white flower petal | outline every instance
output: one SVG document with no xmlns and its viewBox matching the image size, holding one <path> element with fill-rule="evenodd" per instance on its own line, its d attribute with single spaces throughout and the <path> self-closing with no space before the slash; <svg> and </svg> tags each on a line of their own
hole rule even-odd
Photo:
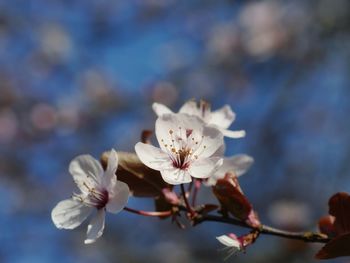
<svg viewBox="0 0 350 263">
<path fill-rule="evenodd" d="M 73 229 L 77 227 L 88 217 L 92 210 L 92 208 L 86 206 L 81 202 L 77 200 L 72 199 L 68 199 L 60 202 L 53 208 L 51 215 L 52 220 L 56 227 L 60 229 Z"/>
<path fill-rule="evenodd" d="M 92 219 L 88 226 L 87 232 L 87 236 L 84 242 L 86 244 L 90 244 L 95 242 L 103 233 L 104 228 L 105 224 L 105 210 L 103 209 L 99 209 L 96 214 Z"/>
<path fill-rule="evenodd" d="M 190 116 L 186 114 L 165 114 L 158 118 L 155 125 L 155 133 L 161 149 L 164 151 L 169 151 L 170 148 L 174 148 L 178 149 L 182 147 L 181 146 L 176 138 L 181 138 L 182 142 L 187 140 L 186 134 L 186 130 L 193 131 L 191 135 L 195 141 L 199 141 L 201 137 L 204 126 L 204 122 L 196 116 Z"/>
<path fill-rule="evenodd" d="M 172 167 L 172 164 L 170 159 L 168 155 L 160 149 L 151 145 L 139 142 L 135 145 L 135 149 L 136 153 L 141 161 L 147 166 L 151 168 L 151 169 L 158 170 L 168 169 Z"/>
<path fill-rule="evenodd" d="M 250 156 L 243 154 L 239 154 L 228 158 L 224 158 L 223 164 L 216 173 L 217 174 L 222 174 L 222 178 L 229 171 L 234 171 L 236 175 L 236 176 L 240 176 L 243 174 L 250 168 L 254 161 L 254 159 Z"/>
<path fill-rule="evenodd" d="M 82 192 L 86 192 L 87 190 L 84 184 L 88 184 L 90 186 L 95 186 L 101 183 L 102 173 L 103 175 L 103 170 L 101 164 L 95 159 L 89 155 L 80 155 L 72 160 L 69 166 L 69 171 L 73 177 L 74 181 Z"/>
<path fill-rule="evenodd" d="M 213 112 L 211 112 L 209 124 L 213 124 L 221 128 L 227 129 L 232 123 L 235 119 L 235 113 L 232 111 L 230 106 L 228 105 L 226 105 L 221 108 Z"/>
<path fill-rule="evenodd" d="M 104 171 L 103 182 L 103 186 L 108 189 L 114 187 L 116 183 L 117 179 L 116 177 L 116 173 L 118 165 L 118 157 L 117 152 L 113 149 L 112 149 L 109 154 L 108 159 L 107 168 L 105 172 Z"/>
<path fill-rule="evenodd" d="M 204 136 L 199 147 L 194 153 L 194 155 L 196 155 L 200 157 L 201 158 L 206 158 L 211 156 L 215 154 L 222 146 L 224 144 L 223 135 L 219 130 L 213 127 L 207 126 L 205 126 L 203 130 L 203 136 Z"/>
<path fill-rule="evenodd" d="M 167 170 L 162 170 L 161 173 L 163 180 L 169 184 L 176 185 L 186 183 L 188 183 L 192 181 L 190 174 L 187 171 L 178 169 L 171 169 Z"/>
<path fill-rule="evenodd" d="M 240 250 L 241 248 L 240 242 L 239 241 L 232 238 L 226 235 L 222 235 L 218 237 L 215 238 L 220 242 L 220 243 L 228 247 L 237 248 L 237 250 Z"/>
<path fill-rule="evenodd" d="M 111 172 L 109 173 L 115 174 L 116 171 L 118 166 L 118 157 L 117 152 L 113 149 L 112 149 L 109 154 L 107 167 L 106 172 Z"/>
<path fill-rule="evenodd" d="M 234 139 L 242 138 L 246 136 L 246 132 L 243 130 L 233 131 L 224 129 L 220 129 L 220 130 L 223 134 L 225 136 L 231 138 L 236 138 Z"/>
<path fill-rule="evenodd" d="M 226 145 L 224 143 L 222 146 L 218 148 L 212 156 L 215 157 L 213 156 L 219 157 L 223 157 L 226 149 Z"/>
<path fill-rule="evenodd" d="M 179 113 L 182 113 L 190 115 L 199 116 L 199 110 L 195 101 L 191 100 L 189 101 L 188 101 L 180 108 Z"/>
<path fill-rule="evenodd" d="M 231 171 L 235 172 L 236 176 L 240 176 L 246 172 L 251 166 L 253 164 L 254 160 L 253 158 L 247 155 L 243 154 L 238 154 L 240 155 L 235 155 L 231 157 L 223 159 L 223 163 L 217 171 L 210 177 L 209 177 L 207 181 L 203 182 L 205 186 L 212 186 L 216 184 L 217 180 L 224 178 L 225 174 L 230 171 Z"/>
<path fill-rule="evenodd" d="M 213 157 L 211 158 L 201 159 L 193 162 L 189 168 L 188 172 L 189 172 L 192 177 L 199 178 L 207 178 L 214 174 L 221 165 L 222 165 L 223 159 L 218 157 Z"/>
<path fill-rule="evenodd" d="M 109 200 L 106 206 L 107 211 L 111 213 L 117 213 L 123 209 L 126 205 L 127 204 L 130 192 L 128 185 L 126 183 L 119 181 L 118 180 L 113 189 L 112 188 L 110 193 L 109 191 Z"/>
<path fill-rule="evenodd" d="M 171 114 L 173 113 L 169 108 L 162 104 L 158 103 L 153 103 L 152 107 L 154 111 L 157 115 L 157 116 L 161 116 L 165 114 Z"/>
</svg>

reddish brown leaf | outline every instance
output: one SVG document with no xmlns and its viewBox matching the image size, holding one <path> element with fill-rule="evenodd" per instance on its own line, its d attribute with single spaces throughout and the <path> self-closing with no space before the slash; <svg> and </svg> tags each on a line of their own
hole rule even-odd
<svg viewBox="0 0 350 263">
<path fill-rule="evenodd" d="M 337 234 L 340 234 L 346 232 L 350 232 L 350 197 L 347 193 L 341 192 L 332 196 L 329 201 L 329 214 L 335 217 L 334 227 Z"/>
<path fill-rule="evenodd" d="M 328 259 L 345 256 L 350 256 L 350 233 L 340 235 L 333 239 L 329 242 L 317 253 L 315 257 L 318 259 Z"/>
<path fill-rule="evenodd" d="M 118 160 L 119 158 L 117 173 L 118 180 L 120 180 L 127 183 L 133 195 L 137 197 L 157 197 L 162 195 L 162 189 L 170 186 L 166 183 L 165 183 L 158 171 L 151 169 L 144 165 L 139 159 L 136 154 L 132 153 L 124 152 L 118 152 Z M 101 157 L 101 162 L 104 168 L 107 166 L 109 152 L 105 152 Z"/>
<path fill-rule="evenodd" d="M 252 206 L 249 201 L 244 195 L 241 191 L 237 181 L 232 180 L 233 178 L 226 177 L 223 179 L 219 179 L 216 184 L 213 188 L 213 192 L 219 201 L 222 206 L 235 217 L 241 220 L 246 220 L 250 214 L 252 210 Z"/>
<path fill-rule="evenodd" d="M 329 237 L 335 237 L 337 233 L 336 232 L 333 224 L 335 219 L 333 216 L 329 215 L 321 218 L 318 223 L 319 228 L 321 233 L 325 234 Z"/>
</svg>

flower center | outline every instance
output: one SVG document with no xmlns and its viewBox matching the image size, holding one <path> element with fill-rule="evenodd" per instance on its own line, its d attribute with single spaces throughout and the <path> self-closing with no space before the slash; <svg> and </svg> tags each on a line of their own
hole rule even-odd
<svg viewBox="0 0 350 263">
<path fill-rule="evenodd" d="M 108 202 L 109 198 L 109 195 L 107 190 L 103 188 L 102 189 L 98 189 L 88 186 L 85 182 L 84 185 L 87 189 L 88 190 L 88 194 L 84 196 L 80 195 L 75 195 L 76 198 L 83 203 L 88 206 L 94 207 L 97 209 L 101 209 L 105 207 Z"/>
<path fill-rule="evenodd" d="M 181 149 L 177 151 L 176 156 L 178 158 L 173 159 L 173 166 L 176 168 L 182 169 L 186 169 L 189 167 L 189 163 L 190 163 L 188 159 L 191 157 L 191 150 L 189 149 Z"/>
<path fill-rule="evenodd" d="M 202 141 L 205 136 L 201 136 L 199 141 L 195 139 L 195 133 L 193 129 L 183 129 L 182 127 L 178 127 L 178 129 L 175 133 L 173 130 L 169 130 L 168 133 L 170 137 L 171 144 L 165 144 L 163 138 L 161 141 L 166 149 L 169 156 L 172 162 L 173 167 L 184 170 L 188 169 L 193 160 L 198 159 L 198 157 L 202 152 L 198 151 L 201 147 L 203 151 L 207 146 L 202 146 Z"/>
<path fill-rule="evenodd" d="M 89 194 L 90 200 L 93 204 L 94 202 L 94 207 L 98 208 L 96 209 L 101 209 L 105 207 L 108 201 L 109 197 L 108 191 L 106 189 L 102 189 L 102 191 L 96 191 L 92 192 Z"/>
</svg>

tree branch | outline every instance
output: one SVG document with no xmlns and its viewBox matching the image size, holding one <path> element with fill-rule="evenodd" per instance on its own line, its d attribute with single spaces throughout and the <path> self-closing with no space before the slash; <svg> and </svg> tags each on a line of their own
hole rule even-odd
<svg viewBox="0 0 350 263">
<path fill-rule="evenodd" d="M 262 234 L 277 236 L 290 239 L 300 240 L 305 242 L 322 243 L 326 243 L 330 241 L 330 239 L 324 235 L 320 233 L 306 232 L 294 232 L 286 231 L 274 228 L 269 226 L 263 225 L 258 229 L 252 227 L 243 222 L 236 219 L 221 216 L 211 215 L 198 215 L 194 220 L 194 225 L 196 225 L 206 221 L 216 222 L 239 226 L 251 229 L 258 230 Z"/>
</svg>

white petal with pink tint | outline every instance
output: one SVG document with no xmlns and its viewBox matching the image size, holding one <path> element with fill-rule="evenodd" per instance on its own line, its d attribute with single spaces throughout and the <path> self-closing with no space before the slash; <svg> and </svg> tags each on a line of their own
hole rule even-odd
<svg viewBox="0 0 350 263">
<path fill-rule="evenodd" d="M 160 115 L 166 114 L 173 113 L 169 108 L 162 104 L 158 103 L 153 103 L 152 106 L 152 108 L 157 115 L 158 116 L 162 116 Z"/>
<path fill-rule="evenodd" d="M 109 153 L 106 171 L 105 170 L 104 175 L 102 178 L 103 186 L 108 190 L 113 188 L 117 181 L 116 173 L 118 165 L 118 157 L 117 153 L 113 148 Z"/>
<path fill-rule="evenodd" d="M 173 169 L 169 170 L 164 170 L 160 171 L 162 176 L 163 180 L 169 184 L 176 185 L 186 183 L 188 183 L 192 181 L 191 176 L 188 172 L 183 170 L 177 169 Z"/>
<path fill-rule="evenodd" d="M 87 232 L 87 236 L 84 242 L 86 244 L 90 244 L 95 242 L 103 233 L 105 225 L 105 211 L 104 209 L 100 209 L 100 211 L 99 209 L 94 217 L 93 217 L 88 226 Z"/>
<path fill-rule="evenodd" d="M 92 211 L 92 208 L 86 206 L 79 201 L 71 199 L 67 199 L 60 202 L 56 205 L 52 211 L 51 216 L 52 220 L 57 228 L 62 229 L 73 229 L 79 226 L 89 215 Z"/>
<path fill-rule="evenodd" d="M 223 136 L 221 132 L 217 129 L 213 127 L 205 126 L 203 129 L 203 137 L 200 141 L 200 143 L 194 154 L 199 155 L 203 158 L 206 158 L 214 155 L 221 151 L 221 150 L 223 143 Z"/>
<path fill-rule="evenodd" d="M 72 176 L 74 181 L 82 192 L 86 192 L 86 186 L 85 188 L 84 183 L 88 182 L 90 186 L 95 186 L 99 184 L 100 184 L 101 177 L 103 173 L 103 170 L 99 162 L 90 155 L 80 155 L 72 160 L 70 163 L 69 167 L 69 171 Z"/>
<path fill-rule="evenodd" d="M 246 136 L 246 132 L 243 130 L 233 131 L 225 129 L 220 128 L 220 130 L 223 134 L 223 135 L 227 137 L 236 139 L 245 137 Z"/>
<path fill-rule="evenodd" d="M 109 200 L 106 206 L 106 210 L 111 213 L 117 213 L 121 211 L 126 205 L 127 204 L 130 192 L 128 185 L 126 183 L 119 181 L 118 180 L 113 189 L 110 189 L 109 194 Z"/>
<path fill-rule="evenodd" d="M 192 164 L 189 169 L 189 173 L 190 173 L 192 177 L 199 178 L 203 178 L 201 179 L 207 178 L 213 175 L 219 168 L 222 164 L 223 160 L 222 158 L 214 157 L 210 158 L 208 158 L 197 161 Z"/>
<path fill-rule="evenodd" d="M 208 123 L 209 124 L 213 124 L 221 128 L 227 129 L 234 121 L 236 116 L 234 112 L 232 111 L 230 106 L 228 105 L 226 105 L 221 108 L 215 111 L 211 112 L 210 119 Z"/>
<path fill-rule="evenodd" d="M 201 139 L 204 127 L 204 123 L 197 117 L 193 116 L 189 116 L 185 114 L 165 114 L 160 117 L 156 120 L 155 129 L 156 136 L 161 149 L 165 151 L 171 150 L 173 148 L 177 149 L 183 145 L 181 144 L 187 144 L 188 138 L 188 133 L 191 132 L 191 141 L 194 136 L 194 142 L 199 142 Z"/>
<path fill-rule="evenodd" d="M 241 250 L 240 249 L 241 246 L 239 241 L 230 237 L 227 235 L 222 235 L 218 237 L 215 238 L 220 242 L 220 243 L 228 247 L 237 248 L 237 250 Z"/>
<path fill-rule="evenodd" d="M 216 184 L 217 180 L 224 178 L 225 174 L 228 172 L 234 172 L 236 176 L 240 176 L 247 172 L 247 171 L 251 166 L 254 162 L 254 159 L 250 156 L 243 154 L 239 154 L 231 157 L 225 158 L 223 158 L 223 163 L 215 173 L 210 177 L 209 177 L 207 181 L 203 182 L 206 186 L 212 186 Z"/>
<path fill-rule="evenodd" d="M 159 148 L 156 147 L 151 145 L 139 142 L 135 146 L 135 151 L 139 158 L 144 164 L 152 169 L 156 170 L 171 169 L 172 167 L 172 163 L 168 156 L 168 154 Z"/>
<path fill-rule="evenodd" d="M 224 260 L 228 259 L 231 256 L 239 251 L 243 250 L 242 249 L 242 244 L 234 234 L 230 234 L 230 236 L 226 235 L 223 235 L 215 238 L 219 241 L 219 242 L 225 246 L 225 249 L 228 249 L 228 254 L 225 258 Z M 233 237 L 230 237 L 231 236 Z"/>
<path fill-rule="evenodd" d="M 179 113 L 182 113 L 190 115 L 197 116 L 199 117 L 200 113 L 198 108 L 197 107 L 197 103 L 193 100 L 189 100 L 191 101 L 188 101 L 180 108 Z"/>
</svg>

